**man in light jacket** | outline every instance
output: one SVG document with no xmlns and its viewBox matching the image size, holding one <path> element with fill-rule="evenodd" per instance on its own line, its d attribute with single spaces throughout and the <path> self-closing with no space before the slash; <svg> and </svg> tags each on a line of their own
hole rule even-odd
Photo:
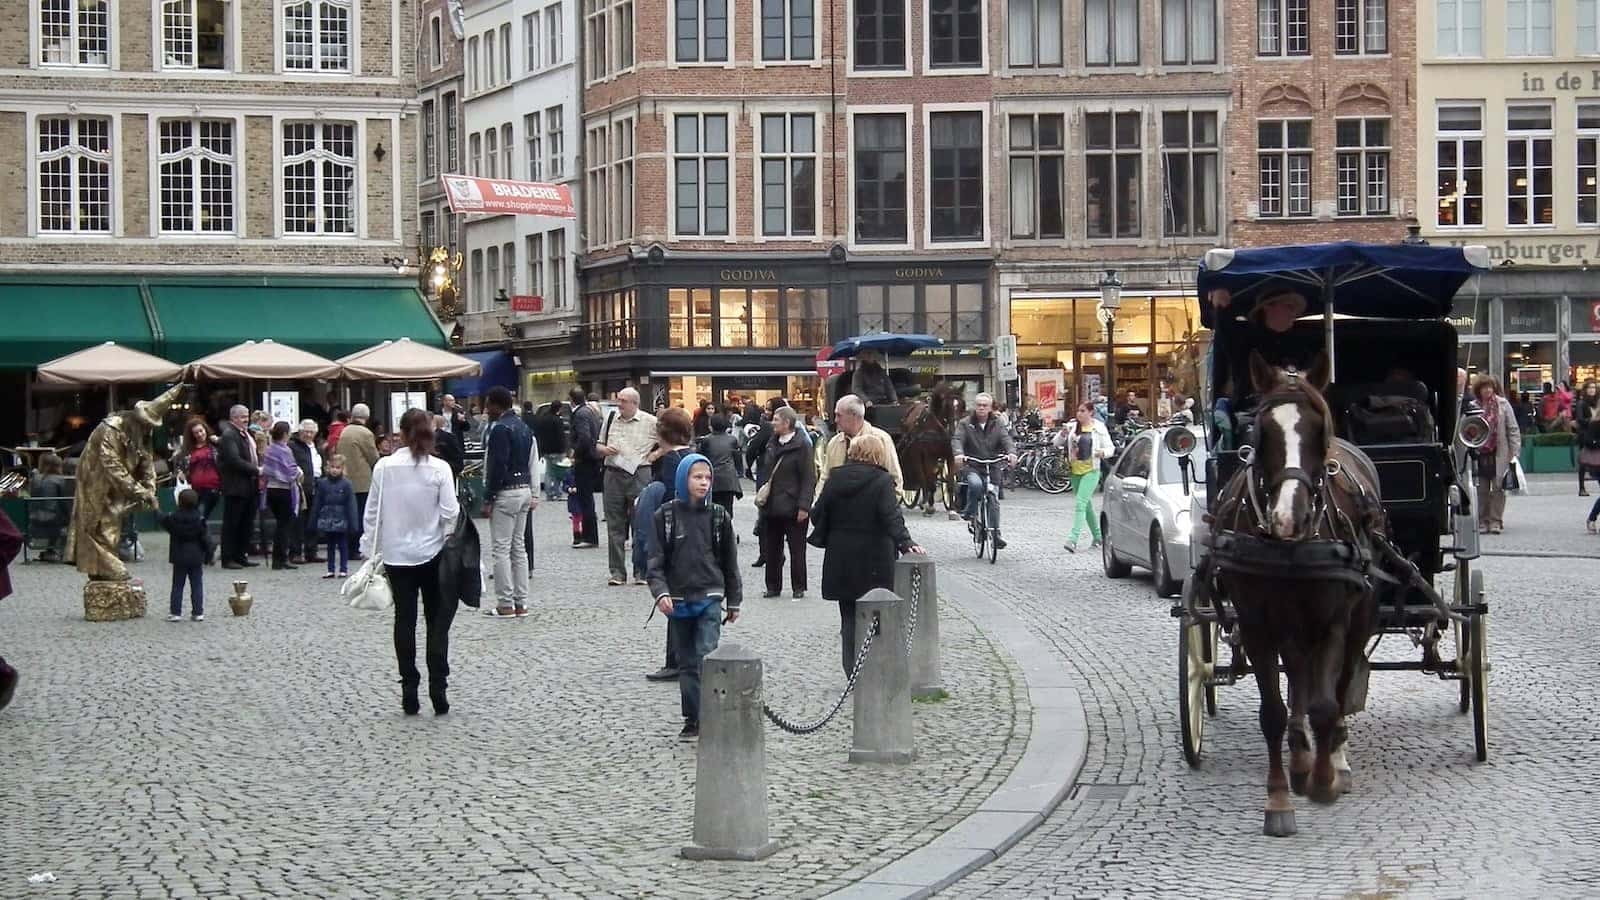
<svg viewBox="0 0 1600 900">
<path fill-rule="evenodd" d="M 831 470 L 845 464 L 849 443 L 863 433 L 874 433 L 882 437 L 892 449 L 895 445 L 893 439 L 885 432 L 865 420 L 866 406 L 860 397 L 850 394 L 840 398 L 835 405 L 835 424 L 838 431 L 830 438 L 825 447 L 821 466 L 817 479 L 815 494 L 819 498 Z M 888 470 L 897 492 L 902 491 L 904 486 L 903 474 L 897 454 L 891 453 L 888 458 Z"/>
<path fill-rule="evenodd" d="M 375 437 L 367 424 L 371 415 L 369 405 L 359 402 L 351 409 L 350 424 L 343 429 L 339 437 L 335 452 L 344 457 L 346 475 L 355 491 L 359 517 L 356 524 L 356 532 L 349 536 L 352 546 L 359 547 L 360 538 L 364 530 L 365 511 L 372 478 L 372 470 L 379 458 Z"/>
</svg>

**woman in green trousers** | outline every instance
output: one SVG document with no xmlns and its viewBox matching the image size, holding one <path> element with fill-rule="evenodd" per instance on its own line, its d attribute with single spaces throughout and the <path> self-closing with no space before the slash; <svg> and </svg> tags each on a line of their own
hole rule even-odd
<svg viewBox="0 0 1600 900">
<path fill-rule="evenodd" d="M 1081 530 L 1086 524 L 1093 540 L 1092 546 L 1098 547 L 1102 539 L 1100 525 L 1092 505 L 1092 499 L 1101 477 L 1101 461 L 1109 458 L 1116 452 L 1107 427 L 1095 417 L 1093 403 L 1086 401 L 1078 405 L 1074 419 L 1065 424 L 1053 440 L 1054 446 L 1068 450 L 1070 464 L 1071 484 L 1076 500 L 1076 507 L 1072 528 L 1064 548 L 1070 552 L 1075 552 Z"/>
</svg>

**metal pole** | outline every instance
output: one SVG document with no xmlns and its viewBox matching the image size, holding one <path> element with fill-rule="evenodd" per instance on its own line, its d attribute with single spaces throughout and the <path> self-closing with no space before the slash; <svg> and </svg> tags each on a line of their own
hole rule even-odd
<svg viewBox="0 0 1600 900">
<path fill-rule="evenodd" d="M 1108 399 L 1108 405 L 1111 410 L 1115 410 L 1116 396 L 1114 352 L 1114 332 L 1115 312 L 1109 312 L 1106 321 L 1106 363 L 1105 394 Z"/>
<path fill-rule="evenodd" d="M 1324 305 L 1324 347 L 1328 362 L 1330 384 L 1336 378 L 1335 355 L 1334 319 L 1335 276 L 1334 271 L 1330 269 L 1326 273 L 1323 293 Z"/>
</svg>

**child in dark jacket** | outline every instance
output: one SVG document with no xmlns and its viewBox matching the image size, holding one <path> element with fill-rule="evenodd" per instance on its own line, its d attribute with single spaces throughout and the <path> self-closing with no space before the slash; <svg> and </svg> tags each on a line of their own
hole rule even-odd
<svg viewBox="0 0 1600 900">
<path fill-rule="evenodd" d="M 324 579 L 348 576 L 349 535 L 358 530 L 359 520 L 355 494 L 352 484 L 344 475 L 344 456 L 336 454 L 328 459 L 323 476 L 317 482 L 311 518 L 317 532 L 323 536 L 327 545 L 327 570 Z M 337 571 L 334 565 L 337 553 Z"/>
<path fill-rule="evenodd" d="M 689 454 L 680 461 L 675 478 L 675 498 L 659 506 L 652 521 L 656 540 L 652 542 L 648 570 L 648 582 L 658 610 L 669 618 L 669 633 L 679 674 L 681 712 L 685 722 L 679 738 L 688 741 L 698 737 L 700 704 L 700 671 L 703 658 L 719 644 L 721 625 L 738 621 L 742 596 L 737 560 L 737 545 L 731 519 L 723 508 L 708 501 L 713 481 L 711 462 L 702 454 Z"/>
<path fill-rule="evenodd" d="M 177 511 L 159 516 L 160 526 L 171 535 L 169 560 L 172 565 L 172 583 L 168 622 L 182 622 L 182 600 L 185 581 L 189 584 L 193 622 L 204 621 L 203 567 L 212 561 L 213 551 L 205 520 L 199 510 L 199 494 L 191 488 L 179 492 Z"/>
<path fill-rule="evenodd" d="M 583 518 L 582 507 L 579 496 L 576 475 L 577 465 L 568 468 L 563 481 L 563 490 L 567 500 L 567 508 L 572 527 L 574 545 L 582 542 L 582 528 Z"/>
</svg>

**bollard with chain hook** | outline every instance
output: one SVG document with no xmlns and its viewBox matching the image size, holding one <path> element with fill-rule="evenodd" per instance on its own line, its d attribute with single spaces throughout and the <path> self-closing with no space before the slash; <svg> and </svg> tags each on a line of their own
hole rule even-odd
<svg viewBox="0 0 1600 900">
<path fill-rule="evenodd" d="M 726 642 L 704 658 L 702 672 L 701 734 L 696 756 L 696 769 L 693 841 L 679 851 L 686 859 L 721 859 L 756 860 L 772 855 L 779 847 L 770 835 L 768 820 L 765 739 L 761 718 L 763 669 L 759 655 L 736 644 Z"/>
<path fill-rule="evenodd" d="M 912 696 L 917 700 L 945 696 L 941 674 L 940 631 L 935 562 L 925 555 L 902 557 L 896 564 L 895 575 L 896 592 L 910 604 L 905 645 L 910 667 Z"/>
<path fill-rule="evenodd" d="M 889 651 L 870 655 L 862 665 L 859 681 L 855 689 L 851 762 L 875 762 L 906 763 L 916 758 L 912 723 L 909 661 L 897 639 L 891 643 Z M 886 634 L 897 636 L 905 631 L 907 610 L 897 595 L 883 588 L 874 588 L 856 602 L 857 629 L 866 630 L 876 628 Z"/>
</svg>

